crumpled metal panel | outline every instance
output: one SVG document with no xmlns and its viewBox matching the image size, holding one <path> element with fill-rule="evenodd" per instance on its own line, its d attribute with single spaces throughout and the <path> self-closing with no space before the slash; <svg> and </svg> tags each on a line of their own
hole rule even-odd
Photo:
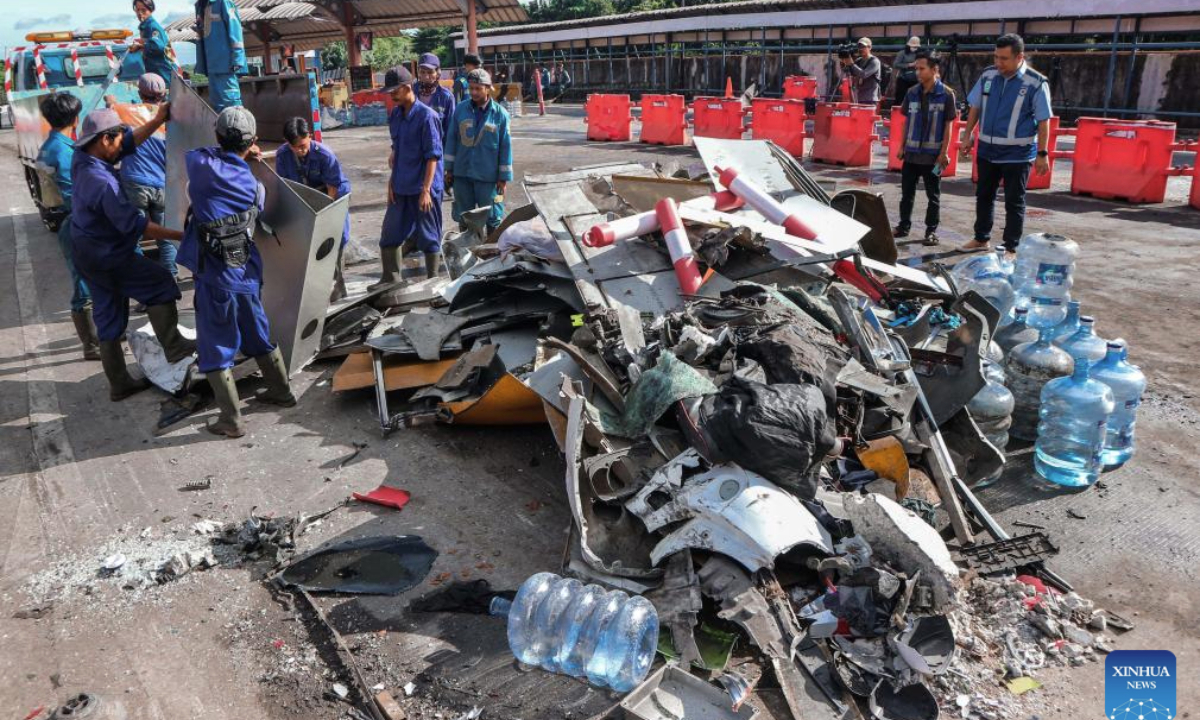
<svg viewBox="0 0 1200 720">
<path fill-rule="evenodd" d="M 825 554 L 833 554 L 832 540 L 828 533 L 795 497 L 758 475 L 732 464 L 724 464 L 686 480 L 681 488 L 669 502 L 652 510 L 649 503 L 632 501 L 625 506 L 640 518 L 651 532 L 685 520 L 683 525 L 665 537 L 651 552 L 651 559 L 656 565 L 668 556 L 686 549 L 698 549 L 720 553 L 732 558 L 752 572 L 773 567 L 778 556 L 802 544 Z"/>
<path fill-rule="evenodd" d="M 289 373 L 294 374 L 318 352 L 336 266 L 340 239 L 348 210 L 349 196 L 333 200 L 325 194 L 279 177 L 267 163 L 251 162 L 252 171 L 265 188 L 265 208 L 261 220 L 274 231 L 270 235 L 260 228 L 254 237 L 263 259 L 264 273 L 262 302 L 270 323 L 272 338 L 279 346 Z M 215 144 L 214 130 L 216 114 L 193 89 L 176 76 L 171 89 L 171 117 L 167 132 L 166 225 L 182 231 L 188 205 L 185 155 L 189 150 Z"/>
</svg>

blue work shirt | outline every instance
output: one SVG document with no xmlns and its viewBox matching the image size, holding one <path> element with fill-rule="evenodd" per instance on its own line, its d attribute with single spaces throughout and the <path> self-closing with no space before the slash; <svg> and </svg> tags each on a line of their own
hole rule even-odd
<svg viewBox="0 0 1200 720">
<path fill-rule="evenodd" d="M 422 98 L 419 82 L 415 82 L 412 87 L 419 101 L 427 105 L 437 113 L 441 130 L 441 137 L 444 145 L 446 136 L 449 132 L 456 103 L 454 96 L 450 91 L 439 84 L 432 95 L 427 100 Z"/>
<path fill-rule="evenodd" d="M 343 172 L 338 159 L 330 149 L 319 142 L 311 141 L 309 153 L 302 160 L 297 157 L 290 145 L 285 143 L 278 148 L 275 158 L 275 171 L 282 177 L 324 192 L 328 186 L 336 187 L 336 197 L 340 198 L 351 192 L 351 184 Z"/>
<path fill-rule="evenodd" d="M 197 238 L 195 222 L 210 222 L 245 212 L 259 202 L 259 184 L 245 160 L 218 147 L 203 147 L 186 152 L 185 164 L 188 180 L 188 192 L 192 216 L 186 226 L 177 257 L 177 262 L 192 271 L 198 280 L 230 292 L 256 294 L 261 290 L 262 272 L 262 258 L 255 243 L 250 243 L 247 263 L 239 268 L 229 268 L 221 258 L 206 251 Z"/>
<path fill-rule="evenodd" d="M 1053 117 L 1048 80 L 1023 62 L 1011 78 L 1005 78 L 994 66 L 986 69 L 968 94 L 968 103 L 979 110 L 979 158 L 995 163 L 1018 163 L 1031 162 L 1037 156 L 1037 124 Z"/>
<path fill-rule="evenodd" d="M 431 189 L 431 194 L 438 195 L 443 187 L 443 182 L 441 126 L 437 115 L 429 106 L 416 101 L 406 114 L 400 106 L 395 107 L 389 115 L 389 127 L 394 158 L 390 181 L 395 195 L 420 195 L 423 186 L 427 161 L 434 159 L 438 161 Z"/>
<path fill-rule="evenodd" d="M 481 182 L 511 181 L 513 177 L 511 139 L 508 112 L 498 103 L 490 99 L 482 108 L 469 101 L 460 103 L 455 111 L 452 130 L 446 141 L 445 161 L 447 169 L 455 175 Z"/>
<path fill-rule="evenodd" d="M 116 166 L 79 150 L 73 157 L 71 173 L 74 185 L 72 202 L 71 225 L 74 260 L 82 266 L 99 270 L 117 270 L 131 258 L 148 222 L 148 217 L 128 201 L 121 189 Z M 127 129 L 123 136 L 119 160 L 129 156 L 136 149 L 132 132 Z"/>
<path fill-rule="evenodd" d="M 135 152 L 121 162 L 120 175 L 122 181 L 159 189 L 165 188 L 166 180 L 166 151 L 165 140 L 157 131 L 136 148 Z"/>
<path fill-rule="evenodd" d="M 205 75 L 241 75 L 247 73 L 247 66 L 242 24 L 237 8 L 231 0 L 198 0 L 195 5 L 197 31 L 195 72 Z"/>
<path fill-rule="evenodd" d="M 139 36 L 143 43 L 142 57 L 145 72 L 157 74 L 165 80 L 169 87 L 171 77 L 175 70 L 175 64 L 169 55 L 170 45 L 167 34 L 162 26 L 154 17 L 150 16 L 138 26 Z"/>
<path fill-rule="evenodd" d="M 62 198 L 64 208 L 68 213 L 71 209 L 72 197 L 72 160 L 75 153 L 74 142 L 70 137 L 58 130 L 52 130 L 40 149 L 36 163 L 46 166 L 52 173 L 55 183 Z"/>
</svg>

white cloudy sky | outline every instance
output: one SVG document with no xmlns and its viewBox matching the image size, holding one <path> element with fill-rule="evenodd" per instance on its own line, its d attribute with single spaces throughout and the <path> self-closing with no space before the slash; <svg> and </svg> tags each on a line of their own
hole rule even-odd
<svg viewBox="0 0 1200 720">
<path fill-rule="evenodd" d="M 0 47 L 10 47 L 26 44 L 25 34 L 36 31 L 88 29 L 97 28 L 127 28 L 136 32 L 137 21 L 130 2 L 123 0 L 37 0 L 18 3 L 22 8 L 16 12 L 6 12 L 0 15 Z M 156 0 L 157 8 L 155 15 L 163 25 L 194 12 L 194 4 L 186 0 Z M 181 62 L 190 63 L 194 58 L 194 47 L 189 43 L 178 43 L 175 48 Z"/>
</svg>

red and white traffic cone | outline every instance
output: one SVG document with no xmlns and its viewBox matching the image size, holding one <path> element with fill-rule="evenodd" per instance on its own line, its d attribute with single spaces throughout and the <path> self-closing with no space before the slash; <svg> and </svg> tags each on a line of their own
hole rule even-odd
<svg viewBox="0 0 1200 720">
<path fill-rule="evenodd" d="M 702 284 L 702 280 L 689 239 L 679 216 L 675 199 L 665 198 L 656 204 L 655 213 L 663 232 L 681 291 L 685 295 L 695 295 Z"/>
<path fill-rule="evenodd" d="M 649 211 L 595 225 L 584 234 L 582 241 L 586 247 L 602 247 L 651 233 L 660 229 L 659 220 L 655 211 Z M 741 206 L 744 202 L 733 193 L 728 191 L 719 191 L 706 197 L 689 201 L 689 205 L 693 205 L 701 209 L 728 212 Z"/>
</svg>

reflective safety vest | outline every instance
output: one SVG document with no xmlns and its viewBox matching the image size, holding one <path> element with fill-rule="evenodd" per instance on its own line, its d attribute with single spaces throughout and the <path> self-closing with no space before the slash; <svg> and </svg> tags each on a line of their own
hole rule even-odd
<svg viewBox="0 0 1200 720">
<path fill-rule="evenodd" d="M 979 119 L 979 143 L 995 146 L 987 152 L 981 152 L 981 156 L 991 160 L 1031 160 L 1035 157 L 1038 125 L 1035 115 L 1034 104 L 1035 95 L 1046 81 L 1046 77 L 1025 65 L 1022 71 L 1007 80 L 995 67 L 990 67 L 981 75 L 981 97 Z"/>
<path fill-rule="evenodd" d="M 945 105 L 947 98 L 947 91 L 941 80 L 937 80 L 932 90 L 928 93 L 925 112 L 921 112 L 922 85 L 917 85 L 909 90 L 904 101 L 907 106 L 905 130 L 905 153 L 939 155 L 944 138 L 945 126 L 948 119 L 945 115 Z"/>
</svg>

